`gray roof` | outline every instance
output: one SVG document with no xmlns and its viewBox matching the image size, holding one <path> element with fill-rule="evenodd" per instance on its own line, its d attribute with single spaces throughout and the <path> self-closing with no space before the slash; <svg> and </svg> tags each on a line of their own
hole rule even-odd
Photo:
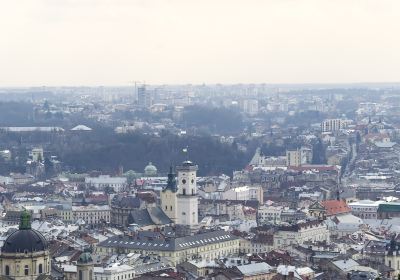
<svg viewBox="0 0 400 280">
<path fill-rule="evenodd" d="M 129 213 L 131 214 L 133 219 L 133 223 L 135 223 L 139 225 L 139 226 L 158 225 L 164 225 L 171 224 L 172 222 L 166 214 L 158 207 L 150 207 L 152 208 L 140 209 L 134 209 Z"/>
<path fill-rule="evenodd" d="M 193 248 L 202 246 L 210 244 L 214 244 L 226 241 L 235 240 L 239 238 L 223 230 L 214 231 L 203 233 L 192 236 L 173 238 L 151 240 L 145 239 L 138 239 L 137 237 L 123 236 L 118 236 L 112 237 L 98 244 L 98 246 L 103 247 L 135 249 L 144 250 L 169 251 L 176 251 L 183 250 L 189 248 Z"/>
<path fill-rule="evenodd" d="M 130 196 L 118 195 L 113 198 L 111 203 L 113 207 L 114 206 L 115 206 L 123 208 L 140 208 L 140 200 L 138 197 Z"/>
</svg>

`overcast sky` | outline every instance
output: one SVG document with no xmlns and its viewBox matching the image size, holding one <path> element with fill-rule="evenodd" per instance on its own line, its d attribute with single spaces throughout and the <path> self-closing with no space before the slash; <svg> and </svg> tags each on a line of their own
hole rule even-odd
<svg viewBox="0 0 400 280">
<path fill-rule="evenodd" d="M 370 82 L 400 82 L 400 0 L 394 0 L 233 0 L 0 0 L 0 86 L 85 85 L 127 85 L 134 80 L 145 81 L 150 84 L 173 83 L 293 83 Z"/>
</svg>

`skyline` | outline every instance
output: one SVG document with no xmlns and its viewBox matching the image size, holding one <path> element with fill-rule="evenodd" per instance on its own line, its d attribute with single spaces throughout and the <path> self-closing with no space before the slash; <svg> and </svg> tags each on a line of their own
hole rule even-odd
<svg viewBox="0 0 400 280">
<path fill-rule="evenodd" d="M 269 1 L 191 1 L 173 0 L 169 1 L 153 0 L 143 1 L 111 0 L 62 0 L 58 1 L 38 0 L 11 1 L 7 0 L 0 4 L 0 29 L 3 35 L 0 40 L 0 87 L 59 86 L 122 86 L 132 84 L 132 80 L 145 81 L 149 84 L 233 84 L 263 83 L 270 84 L 395 83 L 400 81 L 396 74 L 400 72 L 400 55 L 397 50 L 400 46 L 400 40 L 396 35 L 400 25 L 396 17 L 400 6 L 399 1 L 341 1 L 313 0 L 295 1 L 291 0 Z"/>
</svg>

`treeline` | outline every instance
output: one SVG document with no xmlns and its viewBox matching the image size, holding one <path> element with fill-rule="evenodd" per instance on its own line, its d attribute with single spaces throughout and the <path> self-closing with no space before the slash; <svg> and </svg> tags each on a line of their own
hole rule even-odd
<svg viewBox="0 0 400 280">
<path fill-rule="evenodd" d="M 60 160 L 73 172 L 86 172 L 92 170 L 99 170 L 105 172 L 116 172 L 119 166 L 123 166 L 125 170 L 134 170 L 142 173 L 144 167 L 151 161 L 155 165 L 161 173 L 166 173 L 171 165 L 176 165 L 187 159 L 189 159 L 199 165 L 199 175 L 208 175 L 224 173 L 231 175 L 234 170 L 242 169 L 247 163 L 251 155 L 245 154 L 232 145 L 223 144 L 209 136 L 188 136 L 182 137 L 165 132 L 161 137 L 139 133 L 133 133 L 121 135 L 104 131 L 101 133 L 93 131 L 88 133 L 80 133 L 64 139 L 64 143 L 53 145 L 53 151 L 60 154 Z M 182 151 L 188 146 L 188 154 Z"/>
<path fill-rule="evenodd" d="M 181 125 L 188 127 L 196 128 L 198 132 L 201 131 L 205 134 L 209 133 L 214 134 L 237 134 L 242 132 L 245 126 L 243 119 L 240 113 L 236 110 L 228 108 L 218 108 L 206 106 L 195 105 L 185 107 L 182 116 L 180 120 Z"/>
</svg>

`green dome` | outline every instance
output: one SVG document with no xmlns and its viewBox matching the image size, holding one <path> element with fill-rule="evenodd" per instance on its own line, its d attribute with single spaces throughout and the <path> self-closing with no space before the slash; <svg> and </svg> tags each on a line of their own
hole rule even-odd
<svg viewBox="0 0 400 280">
<path fill-rule="evenodd" d="M 78 263 L 85 264 L 92 263 L 93 261 L 91 254 L 89 252 L 85 252 L 81 254 L 78 260 Z"/>
<path fill-rule="evenodd" d="M 151 163 L 153 162 L 149 162 L 149 164 L 145 167 L 144 172 L 146 176 L 156 176 L 157 174 L 157 168 Z"/>
</svg>

